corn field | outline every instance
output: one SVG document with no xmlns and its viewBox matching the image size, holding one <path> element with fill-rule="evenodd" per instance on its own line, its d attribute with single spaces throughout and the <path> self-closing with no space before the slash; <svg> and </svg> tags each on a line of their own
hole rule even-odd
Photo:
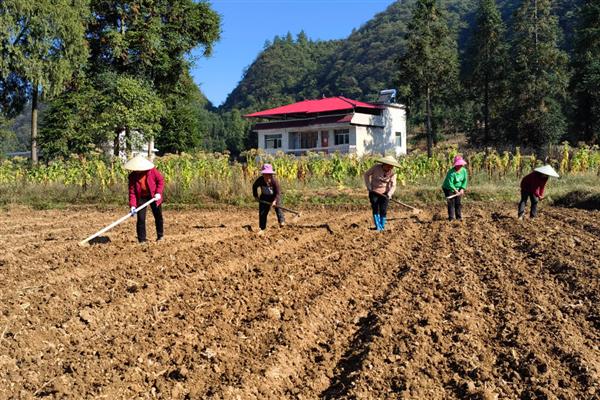
<svg viewBox="0 0 600 400">
<path fill-rule="evenodd" d="M 246 191 L 258 174 L 261 165 L 267 162 L 272 163 L 282 183 L 336 185 L 357 181 L 363 173 L 375 163 L 376 157 L 334 154 L 330 155 L 311 153 L 299 157 L 285 154 L 267 155 L 257 150 L 251 150 L 244 153 L 245 163 L 230 160 L 227 154 L 207 153 L 172 155 L 156 158 L 155 164 L 165 177 L 168 190 L 184 192 L 191 190 L 203 191 L 214 197 L 224 197 L 240 191 Z M 28 160 L 23 158 L 6 159 L 0 162 L 0 185 L 44 185 L 57 184 L 79 188 L 83 190 L 92 188 L 105 192 L 126 184 L 128 174 L 120 160 L 111 160 L 99 155 L 89 158 L 73 157 L 67 160 L 56 160 L 43 165 L 31 167 Z M 549 159 L 539 161 L 535 155 L 523 155 L 518 148 L 514 153 L 504 152 L 500 154 L 494 150 L 461 153 L 468 162 L 468 168 L 471 176 L 492 179 L 519 178 L 544 162 L 552 164 L 562 175 L 585 174 L 600 174 L 600 151 L 597 146 L 572 148 L 566 144 L 555 149 Z M 430 159 L 425 153 L 415 152 L 399 158 L 400 166 L 397 170 L 398 185 L 406 185 L 427 181 L 431 182 L 442 179 L 451 165 L 454 157 L 459 151 L 455 148 L 449 148 L 438 152 Z"/>
</svg>

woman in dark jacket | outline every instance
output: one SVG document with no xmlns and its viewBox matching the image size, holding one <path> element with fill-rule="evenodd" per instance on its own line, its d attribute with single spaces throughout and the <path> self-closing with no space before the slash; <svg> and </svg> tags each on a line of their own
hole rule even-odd
<svg viewBox="0 0 600 400">
<path fill-rule="evenodd" d="M 267 217 L 272 205 L 274 206 L 279 224 L 282 228 L 285 224 L 285 220 L 283 212 L 278 206 L 281 202 L 281 191 L 279 183 L 274 176 L 275 172 L 270 164 L 264 164 L 261 170 L 261 176 L 257 178 L 253 185 L 253 195 L 256 200 L 259 201 L 259 225 L 260 229 L 259 234 L 262 234 L 267 225 Z M 258 191 L 259 187 L 261 189 L 261 193 L 259 197 Z"/>
<path fill-rule="evenodd" d="M 162 195 L 164 187 L 164 179 L 160 172 L 155 168 L 154 164 L 142 156 L 138 155 L 127 162 L 124 166 L 125 169 L 132 171 L 129 175 L 129 204 L 132 216 L 136 214 L 136 208 L 148 201 L 152 199 L 157 199 L 150 206 L 154 217 L 157 233 L 157 241 L 161 240 L 164 234 L 162 210 Z M 137 212 L 137 222 L 136 227 L 138 242 L 146 242 L 146 207 Z"/>
</svg>

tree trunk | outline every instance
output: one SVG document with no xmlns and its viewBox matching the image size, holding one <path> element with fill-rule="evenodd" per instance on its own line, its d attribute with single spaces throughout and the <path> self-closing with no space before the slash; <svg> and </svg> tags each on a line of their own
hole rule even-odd
<svg viewBox="0 0 600 400">
<path fill-rule="evenodd" d="M 427 87 L 426 92 L 426 120 L 427 142 L 427 149 L 428 157 L 432 157 L 433 137 L 431 117 L 431 100 L 430 89 L 431 88 Z"/>
<path fill-rule="evenodd" d="M 149 160 L 153 160 L 154 158 L 154 138 L 150 138 L 148 142 L 148 158 Z"/>
<path fill-rule="evenodd" d="M 32 164 L 34 165 L 38 163 L 37 144 L 37 133 L 38 111 L 38 103 L 39 89 L 37 83 L 34 83 L 33 87 L 32 102 L 31 125 L 31 156 Z"/>
<path fill-rule="evenodd" d="M 130 158 L 132 157 L 132 149 L 131 136 L 129 127 L 125 128 L 125 135 L 126 149 L 127 157 Z"/>
<path fill-rule="evenodd" d="M 113 146 L 113 153 L 115 158 L 118 158 L 120 155 L 120 132 L 121 131 L 117 130 L 116 135 L 114 139 Z"/>
<path fill-rule="evenodd" d="M 489 117 L 489 85 L 490 87 L 489 81 L 486 76 L 486 79 L 484 91 L 484 142 L 486 145 L 491 142 L 490 141 Z"/>
</svg>

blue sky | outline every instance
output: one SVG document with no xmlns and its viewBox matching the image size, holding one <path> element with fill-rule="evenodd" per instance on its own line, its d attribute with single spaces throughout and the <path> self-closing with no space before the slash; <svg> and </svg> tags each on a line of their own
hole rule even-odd
<svg viewBox="0 0 600 400">
<path fill-rule="evenodd" d="M 194 80 L 213 104 L 217 106 L 221 104 L 241 79 L 244 68 L 250 65 L 263 48 L 266 40 L 272 40 L 275 35 L 285 36 L 289 30 L 294 36 L 303 29 L 309 38 L 315 40 L 319 39 L 324 40 L 346 38 L 354 28 L 358 28 L 378 13 L 385 10 L 395 0 L 215 0 L 211 2 L 213 9 L 222 16 L 222 29 L 221 40 L 214 45 L 213 54 L 210 58 L 198 58 L 192 69 Z"/>
</svg>

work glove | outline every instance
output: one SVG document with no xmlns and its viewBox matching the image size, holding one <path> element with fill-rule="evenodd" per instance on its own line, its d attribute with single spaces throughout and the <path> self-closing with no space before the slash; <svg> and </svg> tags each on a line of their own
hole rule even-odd
<svg viewBox="0 0 600 400">
<path fill-rule="evenodd" d="M 154 196 L 154 197 L 157 201 L 161 199 L 161 197 L 162 197 L 160 193 L 156 193 Z"/>
<path fill-rule="evenodd" d="M 136 213 L 136 207 L 131 207 L 130 212 L 130 213 L 133 217 Z"/>
</svg>

